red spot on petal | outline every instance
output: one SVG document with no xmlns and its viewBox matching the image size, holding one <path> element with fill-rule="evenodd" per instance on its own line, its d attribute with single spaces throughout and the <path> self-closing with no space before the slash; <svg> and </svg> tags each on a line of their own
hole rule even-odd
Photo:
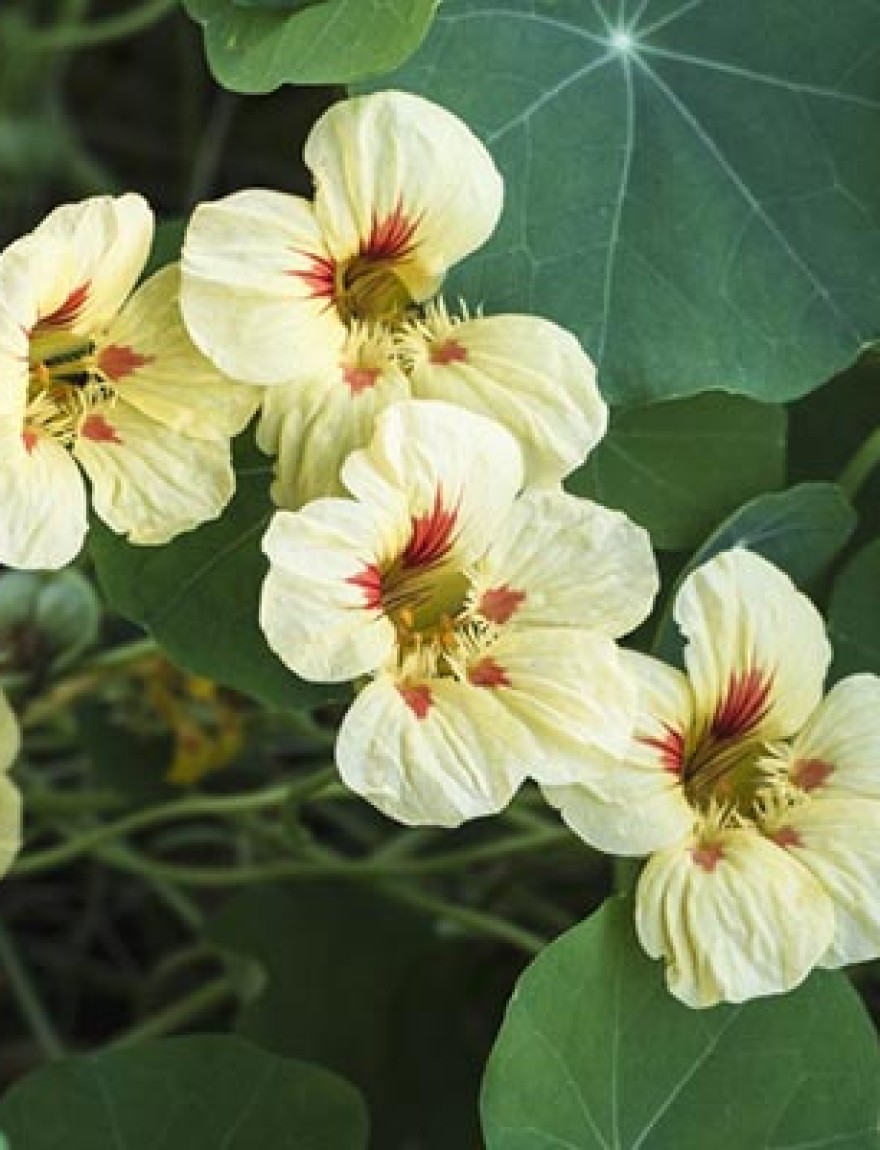
<svg viewBox="0 0 880 1150">
<path fill-rule="evenodd" d="M 386 261 L 404 258 L 414 251 L 413 238 L 420 221 L 420 217 L 410 218 L 404 212 L 402 203 L 399 199 L 397 205 L 388 215 L 380 220 L 374 212 L 369 235 L 361 244 L 359 255 L 371 261 Z"/>
<path fill-rule="evenodd" d="M 73 323 L 79 316 L 88 298 L 90 290 L 90 282 L 87 281 L 71 291 L 61 305 L 45 316 L 40 318 L 34 330 L 38 331 L 48 328 L 64 328 Z"/>
<path fill-rule="evenodd" d="M 504 668 L 499 665 L 492 657 L 486 657 L 468 669 L 468 678 L 471 683 L 476 686 L 494 688 L 502 686 L 510 686 L 511 682 Z"/>
<path fill-rule="evenodd" d="M 638 736 L 637 741 L 658 751 L 662 766 L 668 771 L 676 775 L 681 775 L 684 767 L 685 749 L 685 741 L 683 732 L 676 730 L 663 722 L 663 736 Z"/>
<path fill-rule="evenodd" d="M 91 414 L 84 419 L 79 430 L 81 435 L 96 442 L 110 442 L 118 444 L 122 443 L 115 428 L 100 414 Z"/>
<path fill-rule="evenodd" d="M 25 428 L 22 433 L 22 440 L 25 448 L 28 454 L 32 453 L 36 446 L 39 438 L 38 433 L 32 429 Z"/>
<path fill-rule="evenodd" d="M 793 781 L 803 790 L 809 792 L 822 787 L 835 769 L 833 765 L 822 760 L 816 759 L 797 761 L 791 771 Z"/>
<path fill-rule="evenodd" d="M 442 489 L 438 486 L 431 510 L 422 515 L 412 517 L 410 539 L 401 558 L 401 563 L 404 568 L 422 567 L 441 561 L 449 551 L 454 541 L 454 531 L 458 514 L 458 507 L 445 507 Z"/>
<path fill-rule="evenodd" d="M 432 699 L 429 687 L 425 684 L 419 684 L 414 686 L 398 686 L 398 690 L 404 701 L 419 720 L 425 719 L 432 703 Z"/>
<path fill-rule="evenodd" d="M 467 349 L 460 343 L 453 339 L 449 339 L 444 342 L 433 346 L 430 355 L 431 362 L 438 365 L 445 365 L 455 362 L 465 362 L 468 357 Z"/>
<path fill-rule="evenodd" d="M 358 395 L 374 387 L 380 374 L 378 369 L 358 367 L 344 367 L 343 372 L 343 379 L 348 386 L 352 395 Z"/>
<path fill-rule="evenodd" d="M 691 856 L 695 864 L 708 873 L 710 873 L 714 871 L 718 863 L 723 857 L 723 851 L 720 844 L 706 844 L 691 848 Z"/>
<path fill-rule="evenodd" d="M 109 345 L 101 350 L 98 356 L 97 363 L 98 367 L 110 380 L 117 381 L 135 372 L 140 368 L 153 362 L 156 358 L 151 355 L 142 355 L 129 346 L 121 345 Z"/>
<path fill-rule="evenodd" d="M 289 274 L 301 279 L 308 287 L 313 298 L 322 298 L 333 299 L 336 291 L 336 263 L 328 257 L 319 256 L 312 253 L 300 253 L 307 261 L 307 267 L 290 271 Z"/>
<path fill-rule="evenodd" d="M 526 599 L 526 593 L 520 590 L 512 589 L 507 584 L 485 591 L 479 600 L 478 611 L 486 619 L 497 624 L 504 624 L 508 621 Z"/>
<path fill-rule="evenodd" d="M 382 577 L 379 568 L 374 564 L 367 564 L 361 571 L 347 578 L 346 582 L 360 588 L 364 596 L 364 606 L 370 610 L 382 609 Z"/>
<path fill-rule="evenodd" d="M 774 676 L 757 669 L 733 674 L 728 684 L 726 693 L 717 705 L 711 726 L 711 735 L 717 739 L 724 739 L 738 737 L 753 729 L 769 712 L 769 697 Z"/>
<path fill-rule="evenodd" d="M 802 840 L 798 831 L 790 827 L 782 827 L 769 836 L 774 843 L 783 848 L 802 845 Z"/>
</svg>

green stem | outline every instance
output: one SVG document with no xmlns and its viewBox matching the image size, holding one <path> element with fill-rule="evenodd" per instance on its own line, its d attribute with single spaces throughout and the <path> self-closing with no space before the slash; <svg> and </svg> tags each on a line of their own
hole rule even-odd
<svg viewBox="0 0 880 1150">
<path fill-rule="evenodd" d="M 134 36 L 146 30 L 166 17 L 178 6 L 180 0 L 148 0 L 142 5 L 127 12 L 85 24 L 61 26 L 33 31 L 28 40 L 28 48 L 37 51 L 72 51 L 95 47 Z"/>
<path fill-rule="evenodd" d="M 34 988 L 29 974 L 22 963 L 11 937 L 4 925 L 0 922 L 0 968 L 19 1006 L 21 1013 L 44 1057 L 48 1060 L 55 1060 L 64 1057 L 66 1051 L 47 1014 Z"/>
<path fill-rule="evenodd" d="M 848 462 L 840 474 L 837 482 L 846 494 L 850 501 L 854 502 L 864 484 L 871 474 L 880 464 L 880 426 L 867 437 Z"/>
<path fill-rule="evenodd" d="M 642 864 L 642 858 L 624 857 L 617 857 L 612 860 L 612 883 L 614 892 L 618 894 L 628 894 L 634 889 L 640 873 Z"/>
<path fill-rule="evenodd" d="M 457 923 L 475 933 L 505 941 L 530 954 L 538 954 L 547 944 L 547 940 L 540 936 L 507 920 L 483 911 L 454 904 L 418 889 L 389 884 L 382 887 L 387 893 L 399 901 L 425 911 L 436 917 Z"/>
<path fill-rule="evenodd" d="M 127 1047 L 177 1031 L 224 1003 L 237 998 L 235 980 L 230 976 L 226 975 L 203 987 L 137 1025 L 126 1030 L 110 1043 L 111 1048 Z"/>
</svg>

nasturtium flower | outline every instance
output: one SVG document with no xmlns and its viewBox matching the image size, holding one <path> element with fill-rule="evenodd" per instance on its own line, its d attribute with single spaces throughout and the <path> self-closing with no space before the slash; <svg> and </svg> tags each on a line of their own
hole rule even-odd
<svg viewBox="0 0 880 1150">
<path fill-rule="evenodd" d="M 577 785 L 545 788 L 545 794 L 575 832 L 592 845 L 620 854 L 650 855 L 636 888 L 636 932 L 649 955 L 666 959 L 667 982 L 674 995 L 692 1007 L 702 1007 L 785 991 L 799 984 L 814 966 L 832 967 L 880 955 L 880 678 L 860 674 L 841 681 L 822 699 L 830 649 L 820 614 L 783 572 L 755 554 L 736 548 L 714 558 L 688 576 L 676 597 L 674 616 L 686 640 L 684 672 L 632 651 L 624 659 L 642 687 L 642 705 L 631 745 L 624 757 L 586 755 Z"/>
<path fill-rule="evenodd" d="M 87 493 L 77 463 L 88 477 L 95 512 L 113 529 L 139 544 L 159 544 L 219 514 L 235 489 L 228 442 L 245 424 L 258 404 L 258 391 L 225 378 L 195 349 L 184 328 L 178 310 L 179 273 L 175 267 L 162 270 L 135 290 L 153 239 L 153 215 L 140 195 L 98 197 L 55 209 L 35 230 L 0 253 L 0 563 L 18 568 L 57 568 L 69 562 L 80 551 L 87 528 Z"/>
<path fill-rule="evenodd" d="M 435 295 L 448 269 L 484 242 L 495 227 L 502 205 L 502 181 L 489 154 L 468 128 L 451 113 L 417 96 L 392 91 L 346 100 L 331 107 L 311 130 L 304 157 L 315 178 L 315 200 L 253 188 L 196 208 L 184 241 L 182 308 L 191 336 L 208 357 L 235 377 L 268 386 L 257 442 L 279 458 L 274 497 L 284 507 L 297 508 L 316 496 L 341 493 L 338 472 L 347 454 L 368 444 L 375 416 L 387 405 L 405 397 L 444 399 L 502 422 L 523 442 L 528 482 L 556 482 L 578 465 L 605 432 L 608 413 L 596 386 L 594 368 L 574 337 L 548 320 L 532 316 L 450 316 Z"/>
<path fill-rule="evenodd" d="M 520 446 L 504 427 L 484 417 L 438 401 L 403 401 L 382 411 L 368 447 L 350 454 L 341 475 L 350 498 L 326 497 L 274 516 L 262 545 L 271 562 L 262 592 L 260 620 L 269 643 L 289 668 L 305 679 L 331 682 L 355 680 L 360 688 L 339 732 L 335 758 L 344 782 L 384 812 L 403 823 L 451 826 L 503 808 L 526 777 L 559 784 L 574 779 L 584 756 L 595 746 L 607 754 L 621 754 L 630 735 L 637 694 L 613 640 L 637 626 L 649 611 L 658 583 L 648 535 L 622 515 L 552 488 L 522 490 L 524 467 Z"/>
<path fill-rule="evenodd" d="M 9 777 L 8 772 L 20 750 L 20 734 L 17 720 L 4 695 L 0 692 L 0 876 L 6 873 L 19 851 L 21 844 L 22 807 L 20 793 Z"/>
</svg>

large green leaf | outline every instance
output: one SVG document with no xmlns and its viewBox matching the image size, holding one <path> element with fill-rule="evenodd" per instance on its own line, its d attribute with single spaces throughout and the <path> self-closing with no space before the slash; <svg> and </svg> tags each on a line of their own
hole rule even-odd
<svg viewBox="0 0 880 1150">
<path fill-rule="evenodd" d="M 583 468 L 566 483 L 572 490 L 623 511 L 650 531 L 655 546 L 667 549 L 685 549 L 695 546 L 717 522 L 749 498 L 782 485 L 785 465 L 786 421 L 784 409 L 763 404 L 742 397 L 713 393 L 692 398 L 612 413 L 611 429 Z"/>
<path fill-rule="evenodd" d="M 366 1150 L 367 1120 L 362 1100 L 352 1086 L 321 1068 L 276 1058 L 237 1038 L 225 1036 L 196 1036 L 149 1043 L 134 1048 L 69 1059 L 40 1070 L 12 1089 L 0 1104 L 0 1124 L 13 1150 L 220 1150 Z"/>
<path fill-rule="evenodd" d="M 854 672 L 867 671 L 880 675 L 880 538 L 858 553 L 839 575 L 833 590 L 829 606 L 829 631 L 835 655 L 832 671 L 833 677 L 838 678 Z"/>
<path fill-rule="evenodd" d="M 870 142 L 880 137 L 880 8 L 871 0 L 591 0 L 448 0 L 423 48 L 389 83 L 412 89 L 451 107 L 477 128 L 501 165 L 508 183 L 504 222 L 493 240 L 450 287 L 493 309 L 536 310 L 572 328 L 600 363 L 603 390 L 616 403 L 668 398 L 720 386 L 774 401 L 805 393 L 855 358 L 861 345 L 880 331 L 880 153 Z"/>
<path fill-rule="evenodd" d="M 746 504 L 726 520 L 706 541 L 681 572 L 678 583 L 691 571 L 720 552 L 736 547 L 743 547 L 756 552 L 787 572 L 798 585 L 809 588 L 824 572 L 848 541 L 856 526 L 856 515 L 840 488 L 831 483 L 803 483 L 779 493 L 760 496 Z M 673 594 L 659 623 L 653 648 L 655 654 L 668 661 L 679 661 L 682 642 L 671 616 Z"/>
<path fill-rule="evenodd" d="M 309 84 L 344 84 L 385 73 L 401 64 L 420 44 L 430 25 L 438 0 L 324 0 L 320 3 L 296 4 L 293 11 L 262 11 L 253 5 L 245 7 L 233 0 L 185 0 L 184 6 L 191 17 L 203 25 L 209 65 L 219 84 L 242 93 L 267 93 L 286 83 Z M 265 9 L 283 7 L 278 3 L 260 5 Z"/>
<path fill-rule="evenodd" d="M 99 523 L 93 523 L 89 549 L 109 605 L 131 620 L 144 626 L 176 663 L 189 670 L 249 694 L 273 706 L 289 709 L 340 696 L 340 687 L 304 683 L 286 669 L 270 650 L 258 625 L 259 594 L 268 565 L 259 546 L 273 509 L 268 492 L 272 465 L 253 445 L 247 432 L 236 443 L 237 492 L 220 519 L 182 535 L 164 547 L 133 547 Z"/>
<path fill-rule="evenodd" d="M 509 984 L 499 993 L 497 956 L 485 976 L 486 950 L 460 940 L 437 939 L 426 917 L 364 887 L 340 882 L 248 890 L 223 906 L 208 928 L 211 939 L 225 949 L 259 963 L 265 978 L 264 991 L 240 1011 L 236 1030 L 277 1054 L 317 1061 L 357 1084 L 367 1098 L 376 1146 L 388 1150 L 465 1150 L 478 1144 L 477 1101 L 480 1074 Z"/>
<path fill-rule="evenodd" d="M 631 926 L 632 906 L 616 899 L 595 916 L 555 941 L 534 961 L 519 982 L 487 1069 L 482 1100 L 487 1150 L 723 1150 L 877 1150 L 878 1053 L 873 1028 L 843 974 L 816 974 L 797 992 L 740 1006 L 693 1011 L 674 1000 L 665 989 L 661 968 L 642 954 Z"/>
</svg>

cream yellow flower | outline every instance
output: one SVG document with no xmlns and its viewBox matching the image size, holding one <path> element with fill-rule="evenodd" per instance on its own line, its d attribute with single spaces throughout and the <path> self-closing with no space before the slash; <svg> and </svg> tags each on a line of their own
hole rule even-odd
<svg viewBox="0 0 880 1150">
<path fill-rule="evenodd" d="M 8 772 L 20 750 L 20 734 L 17 720 L 4 695 L 0 692 L 0 876 L 6 873 L 20 849 L 22 824 L 21 798 L 18 790 L 9 777 Z"/>
<path fill-rule="evenodd" d="M 237 377 L 268 386 L 258 443 L 278 458 L 275 502 L 293 509 L 323 494 L 341 494 L 338 472 L 348 453 L 367 444 L 376 415 L 386 406 L 408 396 L 445 399 L 502 422 L 523 441 L 528 482 L 556 482 L 578 465 L 605 432 L 608 413 L 596 386 L 594 368 L 574 337 L 549 321 L 532 316 L 450 317 L 435 295 L 448 269 L 488 239 L 503 204 L 501 178 L 485 148 L 454 115 L 426 100 L 400 92 L 386 92 L 339 102 L 316 123 L 305 146 L 305 159 L 315 177 L 315 201 L 275 192 L 246 190 L 197 208 L 187 231 L 183 259 L 182 308 L 192 338 L 215 363 Z"/>
<path fill-rule="evenodd" d="M 152 242 L 152 214 L 140 195 L 100 197 L 56 209 L 35 230 L 0 253 L 0 563 L 20 568 L 57 568 L 69 562 L 81 548 L 87 527 L 86 487 L 76 462 L 89 478 L 95 511 L 109 526 L 135 543 L 158 544 L 219 514 L 234 490 L 228 439 L 245 425 L 258 404 L 258 391 L 227 380 L 199 354 L 187 336 L 178 312 L 178 272 L 174 267 L 162 270 L 133 292 Z"/>
<path fill-rule="evenodd" d="M 368 448 L 352 453 L 341 470 L 350 498 L 319 498 L 297 512 L 277 511 L 263 543 L 271 564 L 261 598 L 261 624 L 274 651 L 302 678 L 324 681 L 361 680 L 361 689 L 342 723 L 335 756 L 344 782 L 387 814 L 405 823 L 451 825 L 502 809 L 526 776 L 552 784 L 572 780 L 590 747 L 621 754 L 630 734 L 636 692 L 613 640 L 636 626 L 649 612 L 658 582 L 648 536 L 622 515 L 552 489 L 522 492 L 523 456 L 510 432 L 484 417 L 436 401 L 404 401 L 383 410 Z"/>
<path fill-rule="evenodd" d="M 623 758 L 589 756 L 576 786 L 544 788 L 571 828 L 591 844 L 622 854 L 651 854 L 635 892 L 637 932 L 649 955 L 666 958 L 669 989 L 689 1006 L 702 1007 L 785 991 L 800 983 L 814 966 L 835 966 L 880 955 L 880 679 L 866 674 L 844 680 L 821 700 L 830 651 L 820 614 L 781 571 L 751 552 L 738 549 L 717 556 L 687 577 L 675 601 L 675 617 L 685 637 L 685 674 L 646 656 L 627 652 L 625 661 L 641 682 L 643 701 L 633 743 Z"/>
</svg>

